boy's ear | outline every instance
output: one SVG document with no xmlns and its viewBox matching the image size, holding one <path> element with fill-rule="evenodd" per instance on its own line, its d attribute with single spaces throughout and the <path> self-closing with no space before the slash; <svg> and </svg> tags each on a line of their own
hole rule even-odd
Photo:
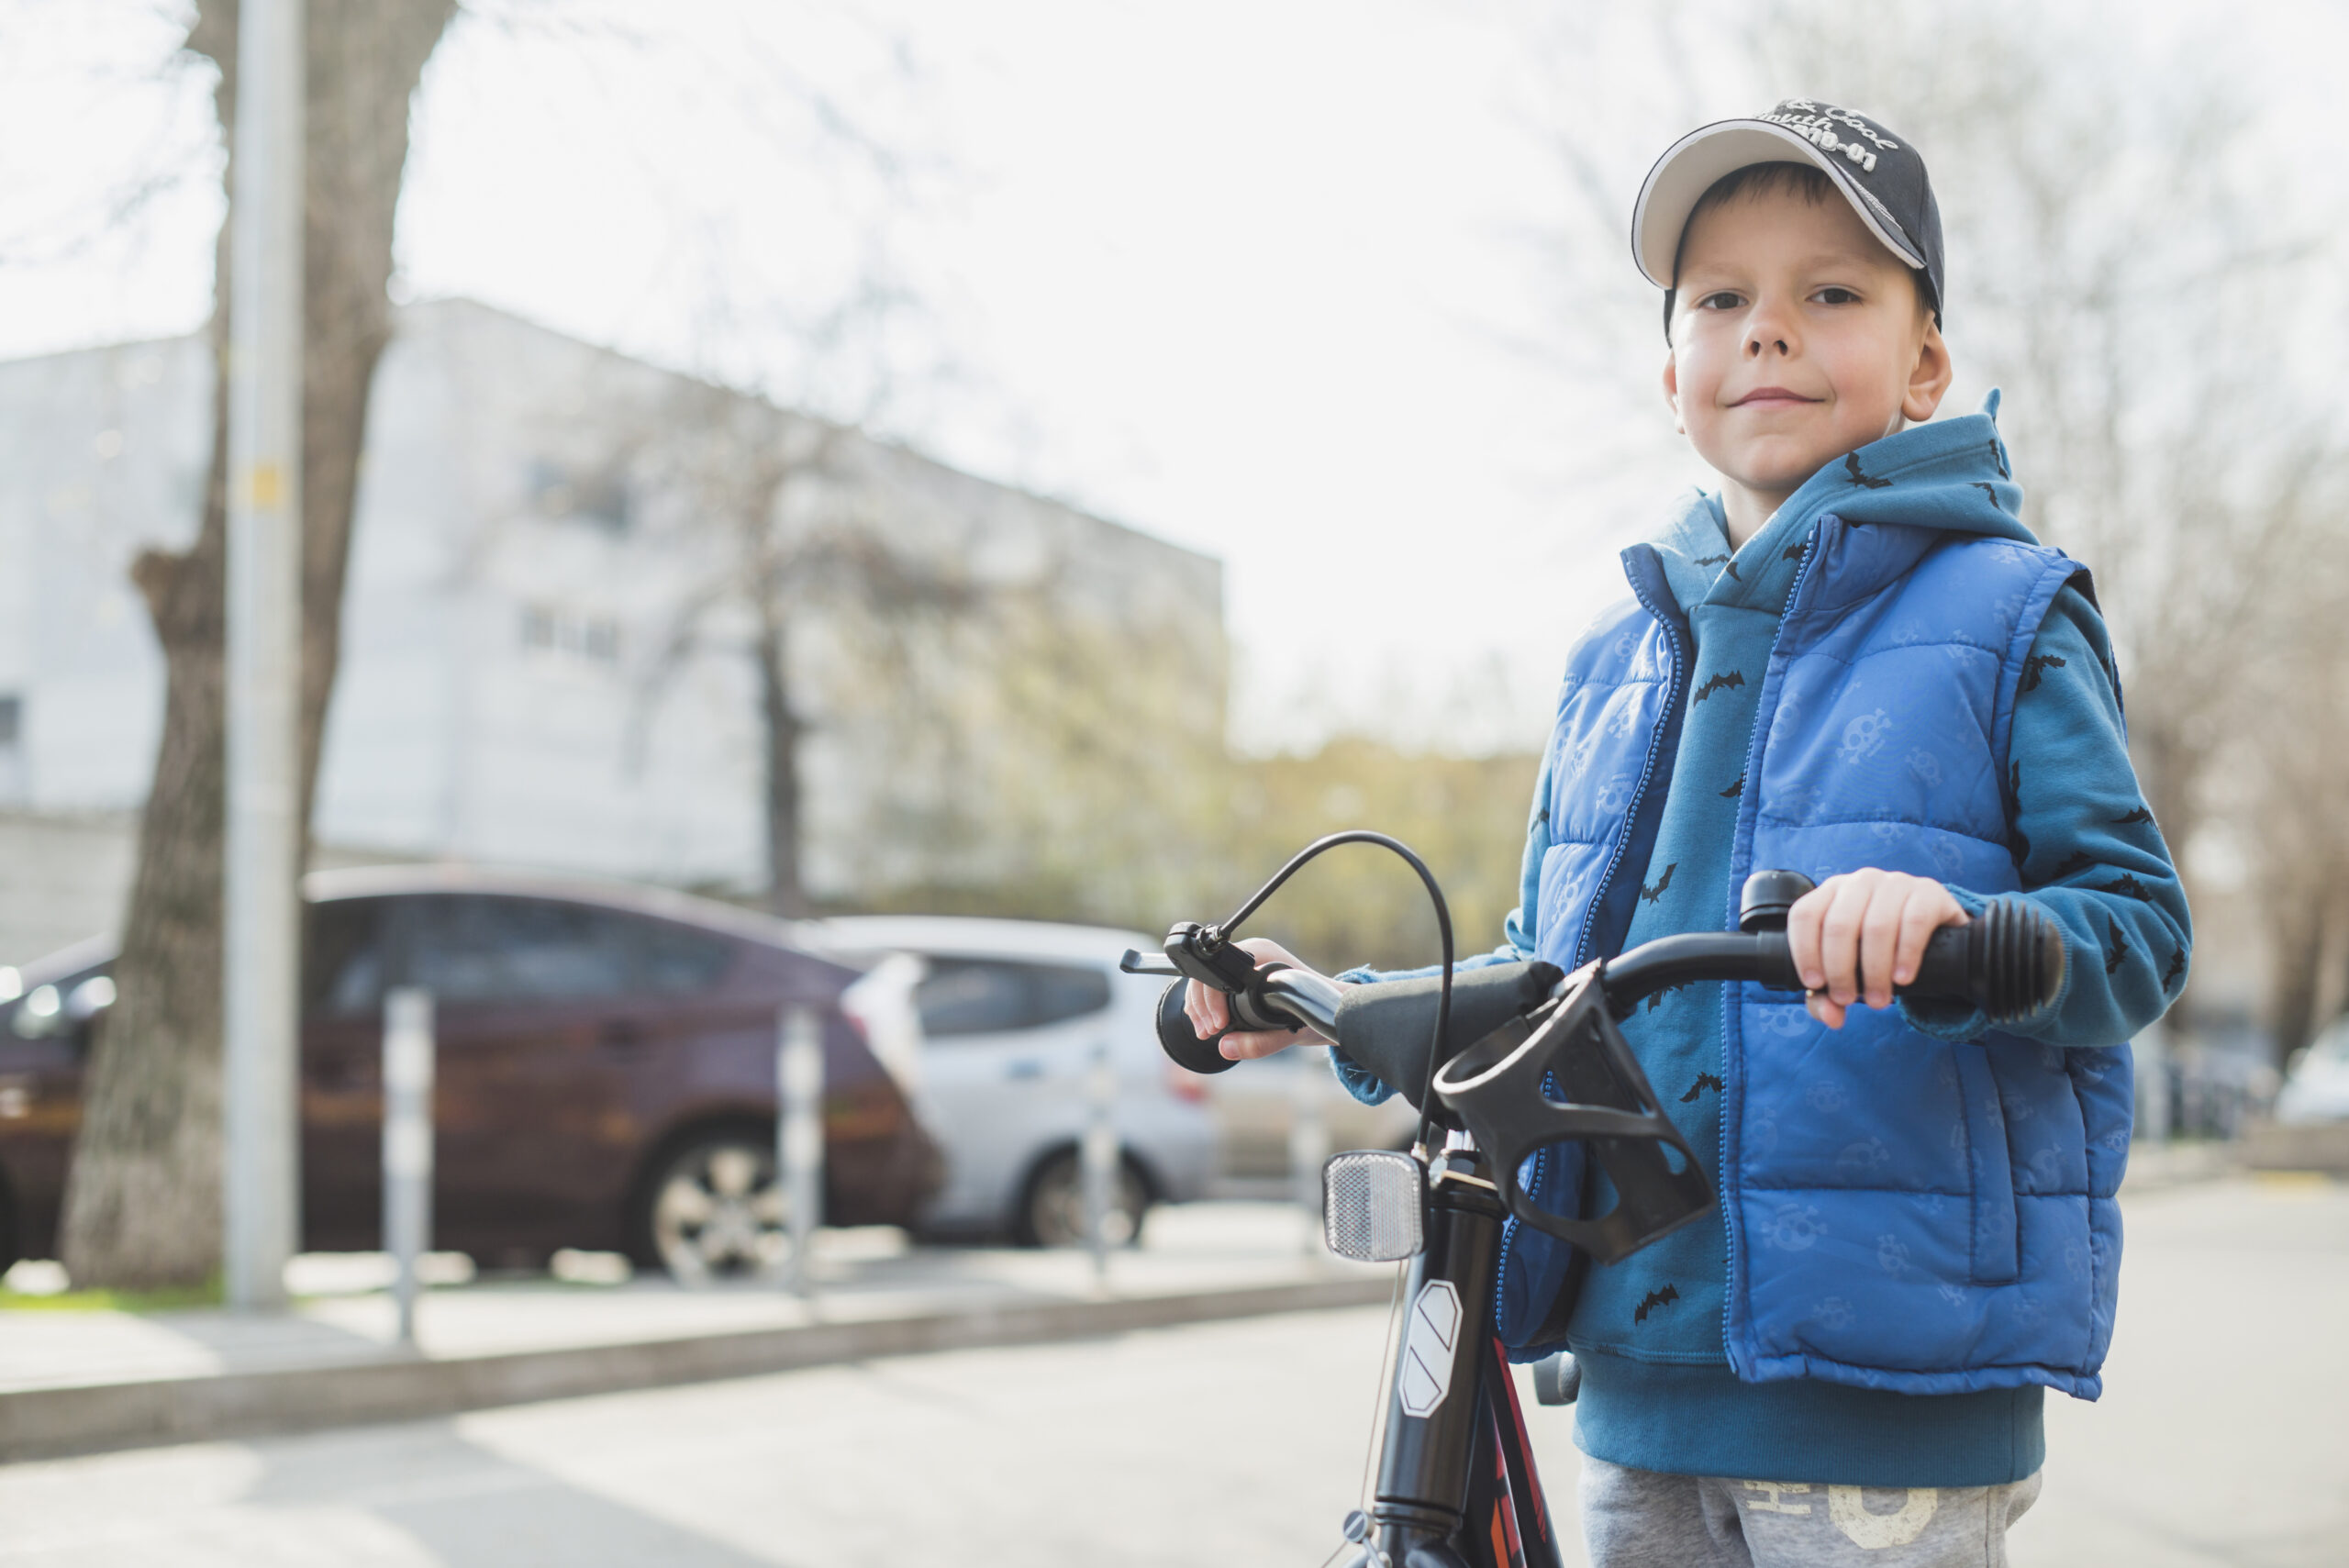
<svg viewBox="0 0 2349 1568">
<path fill-rule="evenodd" d="M 1936 321 L 1928 317 L 1902 404 L 1902 414 L 1909 424 L 1923 423 L 1932 417 L 1954 380 L 1954 361 Z"/>
<path fill-rule="evenodd" d="M 1662 387 L 1667 406 L 1673 413 L 1677 432 L 1686 435 L 1685 421 L 1681 418 L 1677 402 L 1676 362 L 1673 351 L 1668 349 L 1664 361 L 1662 376 Z"/>
</svg>

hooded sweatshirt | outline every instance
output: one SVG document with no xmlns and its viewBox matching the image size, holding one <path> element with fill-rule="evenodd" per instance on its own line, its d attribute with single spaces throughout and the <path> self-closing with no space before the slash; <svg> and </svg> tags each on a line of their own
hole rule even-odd
<svg viewBox="0 0 2349 1568">
<path fill-rule="evenodd" d="M 2043 1451 L 2039 1387 L 1915 1396 L 1805 1379 L 1746 1385 L 1730 1371 L 1722 1333 L 1728 1237 L 1720 1221 L 1686 1228 L 1612 1267 L 1589 1271 L 1566 1332 L 1586 1373 L 1576 1435 L 1586 1451 L 1616 1463 L 1687 1473 L 1894 1485 L 1966 1485 L 2014 1480 L 2037 1469 Z M 1691 670 L 1667 791 L 1624 946 L 1678 932 L 1734 928 L 1730 860 L 1764 670 L 1807 544 L 1820 513 L 2035 543 L 2014 515 L 2021 503 L 1992 421 L 1986 414 L 1916 427 L 1829 464 L 1732 553 L 1717 498 L 1690 494 L 1651 542 L 1689 629 Z M 2010 824 L 2026 885 L 2035 897 L 2058 894 L 2076 980 L 2056 1009 L 2021 1032 L 2050 1045 L 2112 1046 L 2157 1016 L 2183 981 L 2185 902 L 2127 761 L 2118 688 L 2101 624 L 2087 595 L 2066 587 L 2040 629 L 2016 703 L 2009 755 L 2030 779 Z M 1660 995 L 1626 1019 L 1623 1030 L 1669 1112 L 1698 1151 L 1720 1148 L 1722 987 L 1707 983 Z M 1540 942 L 1538 890 L 1552 782 L 1544 770 L 1529 838 L 1524 899 L 1492 962 L 1531 954 Z M 1912 1025 L 1948 1039 L 1973 1039 L 1982 1023 L 1963 1007 L 1901 1003 Z M 1335 1057 L 1356 1094 L 1383 1098 L 1380 1086 Z M 2135 895 L 2097 893 L 2092 883 L 2134 878 Z M 2088 940 L 2127 923 L 2137 940 Z M 1613 1195 L 1590 1193 L 1586 1211 L 1604 1212 Z M 1985 900 L 1954 887 L 1970 914 Z"/>
</svg>

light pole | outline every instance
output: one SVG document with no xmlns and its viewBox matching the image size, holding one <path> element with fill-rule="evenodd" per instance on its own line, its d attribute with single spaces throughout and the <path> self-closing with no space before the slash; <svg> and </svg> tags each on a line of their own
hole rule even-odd
<svg viewBox="0 0 2349 1568">
<path fill-rule="evenodd" d="M 226 622 L 226 781 L 223 1017 L 225 1289 L 232 1307 L 270 1309 L 284 1304 L 284 1270 L 298 1238 L 297 1040 L 298 865 L 302 824 L 297 820 L 305 80 L 303 0 L 243 0 L 239 9 L 231 192 Z"/>
</svg>

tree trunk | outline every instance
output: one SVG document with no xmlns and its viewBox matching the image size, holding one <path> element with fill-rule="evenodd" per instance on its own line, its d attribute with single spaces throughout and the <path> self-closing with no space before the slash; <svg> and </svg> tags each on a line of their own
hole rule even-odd
<svg viewBox="0 0 2349 1568">
<path fill-rule="evenodd" d="M 2179 714 L 2160 709 L 2155 702 L 2139 701 L 2132 714 L 2130 751 L 2145 801 L 2174 859 L 2182 859 L 2188 843 L 2201 822 L 2197 799 L 2200 772 L 2207 760 L 2203 751 L 2188 744 L 2180 735 Z"/>
<path fill-rule="evenodd" d="M 225 226 L 217 252 L 213 459 L 197 539 L 185 553 L 145 552 L 131 570 L 150 608 L 167 666 L 164 721 L 116 977 L 119 995 L 93 1055 L 63 1218 L 63 1258 L 77 1284 L 136 1287 L 201 1281 L 217 1267 L 221 1241 L 220 1053 L 225 593 L 226 343 L 230 259 Z M 409 104 L 422 68 L 454 13 L 456 0 L 309 0 L 306 21 L 300 819 L 307 824 L 336 664 L 350 528 L 373 373 L 389 334 L 388 281 L 395 214 L 407 147 Z M 237 0 L 202 0 L 185 46 L 218 67 L 217 115 L 230 146 L 235 117 Z"/>
<path fill-rule="evenodd" d="M 811 911 L 804 888 L 800 861 L 801 802 L 798 771 L 798 742 L 803 728 L 791 709 L 786 628 L 776 617 L 763 615 L 756 647 L 760 678 L 761 715 L 765 748 L 765 824 L 770 876 L 769 905 L 774 913 L 787 917 L 803 917 Z"/>
<path fill-rule="evenodd" d="M 2325 929 L 2321 904 L 2310 899 L 2288 911 L 2280 911 L 2273 923 L 2272 991 L 2274 1010 L 2272 1022 L 2275 1060 L 2278 1066 L 2312 1038 L 2319 1021 L 2316 1014 L 2321 986 Z"/>
</svg>

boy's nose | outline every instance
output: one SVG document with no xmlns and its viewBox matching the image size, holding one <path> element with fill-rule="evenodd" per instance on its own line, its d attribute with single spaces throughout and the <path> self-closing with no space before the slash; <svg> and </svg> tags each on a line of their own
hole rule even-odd
<svg viewBox="0 0 2349 1568">
<path fill-rule="evenodd" d="M 1791 358 L 1797 326 L 1785 301 L 1765 298 L 1756 301 L 1748 313 L 1745 324 L 1745 352 L 1749 358 L 1757 360 L 1771 356 Z"/>
</svg>

